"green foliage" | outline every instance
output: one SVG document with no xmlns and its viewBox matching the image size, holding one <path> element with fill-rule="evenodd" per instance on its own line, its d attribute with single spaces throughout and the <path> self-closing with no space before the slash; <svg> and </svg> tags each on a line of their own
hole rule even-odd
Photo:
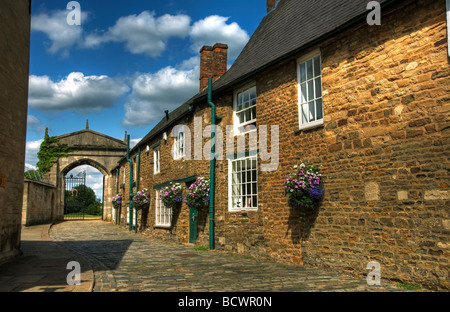
<svg viewBox="0 0 450 312">
<path fill-rule="evenodd" d="M 27 170 L 24 174 L 24 177 L 30 180 L 39 181 L 43 181 L 43 178 L 41 172 L 37 171 L 39 170 L 35 170 L 29 169 L 31 170 Z"/>
<path fill-rule="evenodd" d="M 71 191 L 65 191 L 65 210 L 72 213 L 79 212 L 84 208 L 85 214 L 96 215 L 101 215 L 102 211 L 102 204 L 100 200 L 96 198 L 95 192 L 89 187 L 84 185 L 79 185 Z"/>
<path fill-rule="evenodd" d="M 203 251 L 207 251 L 210 250 L 206 247 L 202 246 L 198 246 L 193 249 L 195 250 Z"/>
<path fill-rule="evenodd" d="M 414 285 L 402 283 L 399 283 L 395 286 L 402 288 L 410 290 L 420 290 L 421 288 L 421 286 L 419 285 Z"/>
<path fill-rule="evenodd" d="M 56 137 L 49 137 L 46 130 L 44 141 L 41 143 L 39 152 L 38 153 L 39 162 L 37 164 L 39 171 L 43 173 L 47 173 L 52 167 L 54 161 L 58 158 L 66 156 L 72 150 L 68 147 L 62 147 L 57 144 L 58 140 Z"/>
<path fill-rule="evenodd" d="M 95 203 L 90 204 L 86 209 L 85 212 L 87 214 L 97 216 L 102 214 L 102 204 L 100 200 L 100 199 L 97 198 Z"/>
</svg>

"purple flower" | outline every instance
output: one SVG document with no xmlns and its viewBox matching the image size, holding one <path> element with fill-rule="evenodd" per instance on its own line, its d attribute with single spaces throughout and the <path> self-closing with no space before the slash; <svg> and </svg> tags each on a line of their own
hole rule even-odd
<svg viewBox="0 0 450 312">
<path fill-rule="evenodd" d="M 324 194 L 325 190 L 322 188 L 310 188 L 309 190 L 309 194 L 312 199 L 314 199 L 318 200 L 322 198 Z"/>
</svg>

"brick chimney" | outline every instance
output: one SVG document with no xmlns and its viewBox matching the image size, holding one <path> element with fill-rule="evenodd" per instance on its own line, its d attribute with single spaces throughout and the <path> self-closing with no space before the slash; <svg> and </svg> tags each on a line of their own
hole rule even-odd
<svg viewBox="0 0 450 312">
<path fill-rule="evenodd" d="M 213 47 L 209 46 L 203 46 L 200 51 L 200 91 L 201 91 L 208 87 L 208 79 L 211 78 L 213 82 L 223 75 L 227 70 L 227 51 L 228 47 L 226 44 L 216 43 Z"/>
</svg>

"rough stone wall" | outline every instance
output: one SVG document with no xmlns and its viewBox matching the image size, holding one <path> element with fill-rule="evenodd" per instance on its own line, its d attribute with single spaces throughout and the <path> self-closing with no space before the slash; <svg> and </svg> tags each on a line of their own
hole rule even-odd
<svg viewBox="0 0 450 312">
<path fill-rule="evenodd" d="M 189 208 L 184 202 L 176 214 L 172 227 L 168 228 L 159 227 L 155 225 L 155 198 L 156 194 L 154 186 L 160 184 L 193 176 L 210 177 L 210 132 L 205 128 L 211 124 L 211 108 L 206 103 L 196 106 L 193 113 L 178 121 L 174 125 L 184 125 L 188 127 L 191 134 L 191 160 L 173 160 L 172 151 L 174 139 L 171 135 L 172 127 L 167 130 L 167 142 L 160 136 L 144 144 L 140 155 L 139 189 L 148 188 L 151 192 L 151 203 L 148 212 L 138 211 L 138 227 L 149 235 L 165 239 L 174 240 L 183 243 L 189 243 Z M 237 137 L 229 130 L 227 138 L 227 125 L 233 127 L 233 113 L 232 109 L 233 95 L 227 94 L 213 99 L 216 106 L 216 115 L 222 118 L 218 124 L 222 129 L 222 157 L 217 160 L 215 169 L 216 173 L 215 202 L 215 224 L 214 228 L 215 248 L 223 249 L 244 254 L 249 254 L 261 256 L 265 254 L 263 242 L 263 223 L 261 211 L 235 212 L 230 212 L 228 206 L 228 162 L 226 158 L 227 146 L 232 146 L 232 153 L 237 154 Z M 199 210 L 198 223 L 198 237 L 195 245 L 208 247 L 210 238 L 209 207 Z M 124 161 L 120 165 L 119 185 L 123 185 L 123 169 L 125 168 L 126 181 L 124 187 L 119 190 L 123 195 L 123 201 L 121 211 L 120 224 L 126 227 L 129 186 L 129 164 Z M 161 165 L 160 174 L 154 174 L 154 157 L 152 147 L 147 154 L 145 145 L 151 146 L 159 142 Z M 245 134 L 246 150 L 249 150 L 249 137 Z M 184 191 L 190 183 L 181 183 Z M 133 187 L 132 192 L 136 192 L 137 188 Z M 219 146 L 215 151 L 219 152 Z M 131 158 L 136 154 L 131 154 Z"/>
<path fill-rule="evenodd" d="M 383 278 L 389 278 L 437 289 L 449 289 L 449 191 L 448 187 L 449 115 L 449 61 L 447 55 L 445 11 L 445 1 L 415 1 L 389 12 L 382 12 L 382 26 L 360 25 L 312 48 L 321 50 L 323 83 L 324 126 L 298 132 L 297 74 L 295 58 L 260 76 L 257 82 L 259 124 L 280 124 L 280 166 L 277 172 L 260 174 L 260 206 L 264 214 L 265 240 L 268 255 L 280 260 L 326 266 L 363 275 L 370 272 L 366 268 L 368 261 L 379 261 Z M 325 180 L 326 194 L 319 211 L 303 222 L 299 221 L 299 212 L 288 209 L 286 197 L 280 195 L 284 177 L 301 161 L 321 166 Z"/>
<path fill-rule="evenodd" d="M 0 2 L 0 35 L 2 39 L 0 45 L 0 103 L 0 177 L 2 181 L 0 188 L 0 263 L 19 254 L 23 187 L 27 113 L 30 25 L 30 14 L 29 1 L 23 0 L 17 1 L 8 0 Z"/>
<path fill-rule="evenodd" d="M 132 188 L 133 193 L 146 188 L 150 190 L 151 198 L 150 206 L 148 211 L 139 211 L 138 216 L 138 226 L 147 233 L 156 237 L 178 241 L 184 243 L 189 242 L 189 207 L 184 203 L 175 215 L 173 224 L 171 228 L 167 228 L 156 226 L 155 203 L 156 191 L 153 186 L 160 184 L 180 179 L 191 177 L 195 175 L 199 176 L 209 177 L 209 161 L 205 160 L 194 160 L 194 133 L 199 133 L 194 131 L 194 116 L 202 118 L 203 127 L 210 124 L 210 115 L 206 110 L 198 109 L 199 113 L 194 115 L 190 115 L 179 121 L 173 125 L 185 125 L 189 128 L 191 135 L 191 160 L 174 160 L 172 156 L 172 151 L 174 139 L 171 135 L 172 128 L 167 129 L 167 140 L 163 139 L 162 134 L 158 137 L 144 144 L 140 153 L 139 185 Z M 126 214 L 129 196 L 129 182 L 130 166 L 128 162 L 122 161 L 120 165 L 119 185 L 124 187 L 119 189 L 124 198 L 121 210 L 120 224 L 125 225 L 127 218 Z M 207 208 L 200 210 L 197 245 L 209 246 L 209 222 L 205 212 Z M 154 155 L 153 150 L 150 146 L 160 142 L 159 148 L 160 150 L 160 174 L 154 174 Z M 183 190 L 186 190 L 189 183 L 182 183 Z M 204 138 L 201 144 L 202 146 L 207 143 L 208 138 Z M 125 167 L 125 185 L 123 185 L 123 171 Z M 147 145 L 150 147 L 148 152 L 144 149 Z M 134 157 L 137 153 L 131 153 L 130 158 Z M 116 175 L 112 178 L 116 181 Z"/>
<path fill-rule="evenodd" d="M 57 192 L 55 186 L 45 183 L 25 179 L 24 184 L 23 201 L 22 218 L 22 225 L 29 226 L 39 224 L 51 223 L 58 220 L 56 201 Z"/>
<path fill-rule="evenodd" d="M 279 165 L 276 171 L 258 171 L 258 210 L 250 212 L 228 212 L 228 161 L 218 159 L 216 168 L 215 247 L 258 257 L 269 257 L 281 262 L 324 266 L 361 275 L 369 273 L 365 266 L 372 260 L 380 263 L 382 277 L 437 289 L 449 289 L 449 216 L 448 163 L 449 61 L 447 56 L 445 10 L 445 1 L 410 1 L 407 5 L 382 11 L 382 26 L 369 26 L 364 22 L 252 78 L 257 88 L 257 125 L 279 125 Z M 154 185 L 195 175 L 209 176 L 209 160 L 174 161 L 171 156 L 172 140 L 169 128 L 167 143 L 161 137 L 145 144 L 152 145 L 161 141 L 161 174 L 153 175 L 153 150 L 141 152 L 140 189 L 146 187 L 152 191 L 152 200 L 148 214 L 144 218 L 145 232 L 152 236 L 188 243 L 188 208 L 184 203 L 173 229 L 154 228 L 155 214 Z M 317 48 L 321 50 L 323 86 L 324 125 L 313 129 L 298 131 L 297 58 Z M 300 211 L 289 209 L 283 190 L 283 181 L 300 161 L 321 166 L 326 188 L 325 197 L 318 211 L 305 217 Z M 219 124 L 223 130 L 232 123 L 233 90 L 220 95 L 214 94 L 213 102 L 217 105 L 217 115 L 224 118 Z M 195 108 L 194 115 L 176 123 L 188 125 L 193 134 L 193 116 L 203 117 L 203 129 L 210 124 L 210 107 L 205 104 Z M 208 216 L 197 244 L 208 246 Z M 128 195 L 129 164 L 124 163 L 127 177 L 122 194 Z M 203 148 L 210 139 L 205 136 L 202 141 Z M 254 150 L 247 143 L 246 151 Z M 229 139 L 236 143 L 237 137 L 233 136 Z M 224 132 L 224 147 L 227 140 Z"/>
</svg>

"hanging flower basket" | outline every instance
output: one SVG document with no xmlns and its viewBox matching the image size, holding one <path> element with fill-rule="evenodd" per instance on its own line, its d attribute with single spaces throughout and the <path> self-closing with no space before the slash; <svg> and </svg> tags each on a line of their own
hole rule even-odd
<svg viewBox="0 0 450 312">
<path fill-rule="evenodd" d="M 324 194 L 324 189 L 321 174 L 319 168 L 315 166 L 307 165 L 301 163 L 295 172 L 288 175 L 284 183 L 284 193 L 289 199 L 289 206 L 292 208 L 304 208 L 314 210 L 318 205 Z"/>
<path fill-rule="evenodd" d="M 172 181 L 168 187 L 162 188 L 160 193 L 160 197 L 165 207 L 172 208 L 178 206 L 180 202 L 181 203 L 183 198 L 182 195 L 182 189 L 181 184 L 177 183 L 172 183 Z"/>
<path fill-rule="evenodd" d="M 137 192 L 136 195 L 134 195 L 131 203 L 131 207 L 139 210 L 142 209 L 146 209 L 149 207 L 150 201 L 150 193 L 148 189 L 144 188 L 143 190 Z"/>
<path fill-rule="evenodd" d="M 122 198 L 121 193 L 119 193 L 113 197 L 112 200 L 112 204 L 114 209 L 119 209 L 121 206 L 122 202 Z"/>
<path fill-rule="evenodd" d="M 207 206 L 209 202 L 210 198 L 210 182 L 208 178 L 198 177 L 195 182 L 191 184 L 189 188 L 186 190 L 185 195 L 184 201 L 189 207 L 200 208 Z"/>
</svg>

